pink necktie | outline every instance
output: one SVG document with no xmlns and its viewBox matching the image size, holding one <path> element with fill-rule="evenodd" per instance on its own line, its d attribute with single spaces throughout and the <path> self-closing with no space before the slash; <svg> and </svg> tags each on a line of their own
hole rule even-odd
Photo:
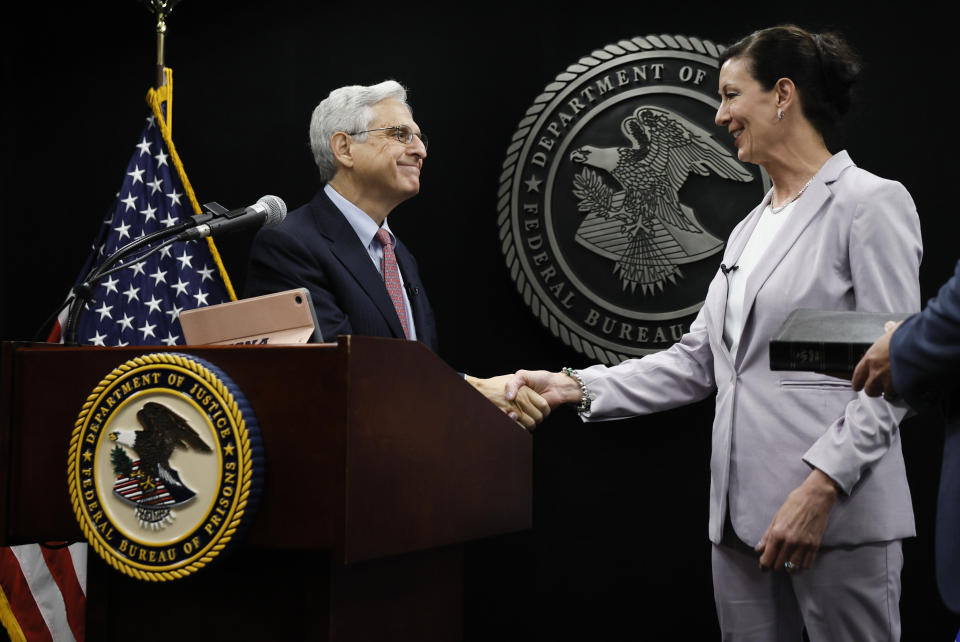
<svg viewBox="0 0 960 642">
<path fill-rule="evenodd" d="M 388 231 L 382 228 L 377 233 L 376 237 L 383 246 L 382 272 L 387 291 L 392 301 L 402 326 L 406 339 L 410 336 L 399 271 L 391 239 Z"/>
</svg>

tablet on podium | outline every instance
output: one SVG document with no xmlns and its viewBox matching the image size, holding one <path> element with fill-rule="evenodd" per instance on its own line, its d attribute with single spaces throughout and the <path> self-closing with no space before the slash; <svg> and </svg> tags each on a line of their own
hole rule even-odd
<svg viewBox="0 0 960 642">
<path fill-rule="evenodd" d="M 322 342 L 323 338 L 317 324 L 314 308 L 309 291 L 304 288 L 290 290 L 181 312 L 179 317 L 187 345 L 298 344 Z"/>
</svg>

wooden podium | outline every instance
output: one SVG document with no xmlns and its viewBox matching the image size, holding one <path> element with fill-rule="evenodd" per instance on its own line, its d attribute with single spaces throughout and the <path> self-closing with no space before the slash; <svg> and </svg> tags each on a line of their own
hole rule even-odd
<svg viewBox="0 0 960 642">
<path fill-rule="evenodd" d="M 84 399 L 112 369 L 138 355 L 170 351 L 192 354 L 214 364 L 231 378 L 250 403 L 261 427 L 266 461 L 264 487 L 259 509 L 243 542 L 184 580 L 156 583 L 134 580 L 110 568 L 91 550 L 88 578 L 88 640 L 113 640 L 135 635 L 137 639 L 457 640 L 463 637 L 463 542 L 531 528 L 532 438 L 420 343 L 354 336 L 329 344 L 290 346 L 96 348 L 3 342 L 0 371 L 0 545 L 83 539 L 67 495 L 67 446 Z"/>
</svg>

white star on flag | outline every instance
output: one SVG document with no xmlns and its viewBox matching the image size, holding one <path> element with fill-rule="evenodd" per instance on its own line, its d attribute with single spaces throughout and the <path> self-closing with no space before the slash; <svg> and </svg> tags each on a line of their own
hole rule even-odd
<svg viewBox="0 0 960 642">
<path fill-rule="evenodd" d="M 110 276 L 107 280 L 103 282 L 103 285 L 106 289 L 108 294 L 111 292 L 118 293 L 117 287 L 116 287 L 119 282 L 119 279 L 117 279 L 112 276 Z"/>
<path fill-rule="evenodd" d="M 205 265 L 204 268 L 197 271 L 201 278 L 201 283 L 209 279 L 213 279 L 214 270 Z"/>
<path fill-rule="evenodd" d="M 139 331 L 143 333 L 143 338 L 145 339 L 148 337 L 155 337 L 154 330 L 157 327 L 156 324 L 145 323 L 142 327 L 138 328 Z"/>
<path fill-rule="evenodd" d="M 123 223 L 119 226 L 113 229 L 117 231 L 120 239 L 125 238 L 130 238 L 129 230 L 131 225 Z"/>
<path fill-rule="evenodd" d="M 138 299 L 139 288 L 135 288 L 132 283 L 131 283 L 127 290 L 123 293 L 127 298 L 127 302 L 129 303 Z"/>
<path fill-rule="evenodd" d="M 121 326 L 121 331 L 125 329 L 133 330 L 133 322 L 135 319 L 135 317 L 124 314 L 123 318 L 117 321 L 117 324 Z"/>
<path fill-rule="evenodd" d="M 178 278 L 177 283 L 170 286 L 176 291 L 178 295 L 188 293 L 188 287 L 189 283 L 182 280 L 182 278 Z"/>
<path fill-rule="evenodd" d="M 191 262 L 192 256 L 188 255 L 185 248 L 180 257 L 176 259 L 182 263 L 182 267 L 192 267 Z"/>
<path fill-rule="evenodd" d="M 143 302 L 149 309 L 152 313 L 153 311 L 160 312 L 161 310 L 161 305 L 162 301 L 156 298 L 154 293 L 149 301 Z"/>
<path fill-rule="evenodd" d="M 156 220 L 155 212 L 156 213 L 158 209 L 153 207 L 149 206 L 143 210 L 140 210 L 139 214 L 143 214 L 145 218 L 144 223 L 152 219 Z"/>
<path fill-rule="evenodd" d="M 150 152 L 150 147 L 152 143 L 150 142 L 144 137 L 141 141 L 141 143 L 137 145 L 137 148 L 140 149 L 140 156 L 141 156 Z"/>
<path fill-rule="evenodd" d="M 154 273 L 149 276 L 154 279 L 154 286 L 158 285 L 161 283 L 166 283 L 166 270 L 162 271 L 158 268 Z"/>
</svg>

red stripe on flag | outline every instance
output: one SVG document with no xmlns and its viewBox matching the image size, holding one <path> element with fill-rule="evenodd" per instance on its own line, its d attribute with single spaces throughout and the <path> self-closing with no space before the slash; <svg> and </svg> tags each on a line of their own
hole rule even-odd
<svg viewBox="0 0 960 642">
<path fill-rule="evenodd" d="M 54 323 L 46 342 L 53 343 L 60 343 L 61 339 L 61 325 L 59 319 Z"/>
<path fill-rule="evenodd" d="M 43 546 L 42 553 L 51 574 L 60 589 L 64 602 L 69 625 L 77 642 L 83 642 L 85 633 L 85 596 L 77 577 L 70 550 L 67 548 L 51 549 Z"/>
<path fill-rule="evenodd" d="M 10 549 L 6 547 L 0 547 L 0 583 L 19 625 L 27 640 L 41 642 L 52 641 L 52 637 L 37 605 L 30 588 L 23 574 L 18 560 Z"/>
</svg>

